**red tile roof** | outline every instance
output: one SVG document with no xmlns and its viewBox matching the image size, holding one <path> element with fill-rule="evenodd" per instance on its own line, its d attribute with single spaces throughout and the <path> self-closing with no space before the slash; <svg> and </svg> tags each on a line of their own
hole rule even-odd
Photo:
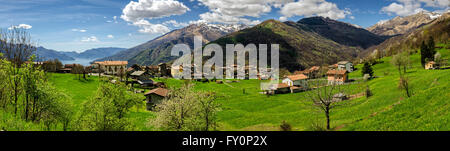
<svg viewBox="0 0 450 151">
<path fill-rule="evenodd" d="M 307 76 L 303 74 L 296 74 L 298 75 L 294 75 L 288 76 L 286 77 L 293 81 L 301 80 L 308 79 L 308 76 Z"/>
<path fill-rule="evenodd" d="M 329 75 L 343 75 L 347 73 L 347 70 L 330 70 L 326 73 Z"/>
<path fill-rule="evenodd" d="M 279 83 L 277 88 L 279 89 L 284 88 L 289 88 L 290 86 L 284 83 Z"/>
</svg>

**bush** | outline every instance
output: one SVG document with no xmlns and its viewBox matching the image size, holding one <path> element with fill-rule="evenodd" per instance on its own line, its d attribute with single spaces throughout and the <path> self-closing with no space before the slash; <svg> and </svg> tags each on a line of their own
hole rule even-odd
<svg viewBox="0 0 450 151">
<path fill-rule="evenodd" d="M 368 98 L 372 96 L 373 96 L 372 90 L 371 92 L 369 85 L 368 87 L 367 85 L 366 90 L 366 98 Z"/>
<path fill-rule="evenodd" d="M 283 122 L 280 126 L 281 131 L 292 131 L 292 126 L 288 123 L 285 121 L 283 121 Z"/>
</svg>

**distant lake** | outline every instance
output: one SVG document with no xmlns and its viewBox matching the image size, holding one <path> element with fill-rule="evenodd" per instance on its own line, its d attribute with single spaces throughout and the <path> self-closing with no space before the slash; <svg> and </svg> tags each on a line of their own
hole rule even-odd
<svg viewBox="0 0 450 151">
<path fill-rule="evenodd" d="M 92 64 L 89 63 L 93 61 L 97 59 L 91 59 L 79 58 L 75 58 L 75 60 L 62 60 L 61 62 L 64 64 L 80 64 L 84 66 L 88 66 Z"/>
</svg>

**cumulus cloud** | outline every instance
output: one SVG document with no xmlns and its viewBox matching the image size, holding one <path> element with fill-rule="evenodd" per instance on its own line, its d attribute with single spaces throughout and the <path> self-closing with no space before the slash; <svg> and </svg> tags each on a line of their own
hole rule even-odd
<svg viewBox="0 0 450 151">
<path fill-rule="evenodd" d="M 72 29 L 73 32 L 80 32 L 84 33 L 88 31 L 84 29 Z"/>
<path fill-rule="evenodd" d="M 165 33 L 170 32 L 170 30 L 167 26 L 160 24 L 153 24 L 146 20 L 142 20 L 144 19 L 137 21 L 132 23 L 132 25 L 138 26 L 140 28 L 139 31 L 141 33 L 161 34 Z"/>
<path fill-rule="evenodd" d="M 18 25 L 9 27 L 8 29 L 10 30 L 15 29 L 30 29 L 33 27 L 31 25 L 25 24 L 20 24 Z"/>
<path fill-rule="evenodd" d="M 396 0 L 398 1 L 390 4 L 391 5 L 386 6 L 381 9 L 381 12 L 391 15 L 407 16 L 410 15 L 418 13 L 422 11 L 425 11 L 424 6 L 436 8 L 443 8 L 448 9 L 450 2 L 449 0 Z"/>
<path fill-rule="evenodd" d="M 345 9 L 343 10 L 338 8 L 338 6 L 334 3 L 328 2 L 325 0 L 298 0 L 298 1 L 285 4 L 281 9 L 280 13 L 286 17 L 299 16 L 303 16 L 307 17 L 316 16 L 328 17 L 332 19 L 341 19 L 346 18 L 346 16 L 351 14 L 350 10 Z"/>
<path fill-rule="evenodd" d="M 272 7 L 280 7 L 286 3 L 294 1 L 292 0 L 198 0 L 201 5 L 208 7 L 210 11 L 200 15 L 201 20 L 207 22 L 214 22 L 230 24 L 239 23 L 250 24 L 248 25 L 256 24 L 260 22 L 259 20 L 250 20 L 244 17 L 259 17 L 264 14 L 268 13 L 272 11 Z"/>
<path fill-rule="evenodd" d="M 112 35 L 107 35 L 107 38 L 112 39 L 115 37 Z"/>
<path fill-rule="evenodd" d="M 96 36 L 92 36 L 90 37 L 83 37 L 81 41 L 84 42 L 99 42 L 98 38 Z"/>
<path fill-rule="evenodd" d="M 182 22 L 178 22 L 175 20 L 170 20 L 165 22 L 162 24 L 167 26 L 171 25 L 175 27 L 184 27 L 189 25 L 189 23 Z"/>
<path fill-rule="evenodd" d="M 123 9 L 123 13 L 121 16 L 122 19 L 129 22 L 133 25 L 140 27 L 139 32 L 144 33 L 149 33 L 153 34 L 160 33 L 165 33 L 170 31 L 168 27 L 161 24 L 153 24 L 148 21 L 152 19 L 159 18 L 167 17 L 175 15 L 180 15 L 185 13 L 191 10 L 181 2 L 174 0 L 140 0 L 137 2 L 132 1 Z"/>
<path fill-rule="evenodd" d="M 200 16 L 201 20 L 198 22 L 206 22 L 219 23 L 232 24 L 241 23 L 249 25 L 255 25 L 260 23 L 260 21 L 258 20 L 250 20 L 245 18 L 233 16 L 218 13 L 210 12 L 206 12 L 208 13 L 200 14 Z"/>
</svg>

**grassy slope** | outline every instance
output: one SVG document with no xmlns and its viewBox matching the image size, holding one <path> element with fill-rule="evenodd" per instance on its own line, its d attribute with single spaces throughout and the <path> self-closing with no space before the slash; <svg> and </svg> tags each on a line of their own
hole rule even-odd
<svg viewBox="0 0 450 151">
<path fill-rule="evenodd" d="M 417 54 L 411 56 L 413 64 L 412 68 L 408 70 L 408 76 L 411 80 L 411 84 L 413 88 L 414 96 L 408 99 L 403 92 L 397 88 L 398 78 L 397 70 L 390 63 L 390 56 L 383 59 L 384 63 L 374 65 L 375 75 L 379 77 L 368 82 L 374 95 L 367 100 L 365 97 L 352 100 L 345 106 L 334 109 L 331 114 L 332 122 L 332 127 L 341 130 L 449 130 L 448 119 L 450 119 L 448 112 L 448 102 L 446 101 L 449 96 L 448 89 L 448 85 L 450 70 L 436 70 L 430 71 L 422 69 L 419 62 L 420 56 Z M 218 116 L 220 125 L 219 130 L 277 130 L 282 121 L 286 121 L 294 126 L 294 130 L 311 130 L 311 123 L 318 122 L 323 124 L 325 120 L 324 115 L 311 105 L 304 93 L 278 95 L 271 97 L 267 97 L 264 95 L 258 94 L 260 81 L 254 80 L 246 80 L 239 83 L 222 84 L 208 83 L 201 83 L 197 82 L 195 87 L 197 90 L 214 91 L 225 97 L 219 100 L 224 107 Z M 360 70 L 350 74 L 351 79 L 361 77 Z M 447 59 L 450 55 L 448 50 L 440 50 L 441 54 Z M 169 80 L 171 85 L 178 85 L 182 82 L 175 80 Z M 363 67 L 358 64 L 357 68 L 361 69 Z M 245 87 L 246 94 L 242 94 Z"/>
<path fill-rule="evenodd" d="M 332 126 L 340 130 L 450 130 L 448 119 L 450 119 L 448 112 L 449 108 L 447 98 L 449 97 L 448 88 L 450 70 L 441 70 L 429 71 L 421 69 L 419 61 L 420 55 L 412 55 L 413 67 L 408 72 L 414 92 L 413 98 L 406 98 L 403 92 L 397 88 L 398 74 L 395 68 L 389 62 L 389 57 L 383 59 L 384 63 L 374 65 L 375 75 L 380 77 L 368 82 L 374 94 L 370 99 L 360 98 L 351 101 L 345 106 L 337 108 L 331 112 Z M 270 97 L 259 94 L 259 80 L 246 80 L 239 83 L 221 84 L 196 82 L 195 90 L 213 91 L 225 97 L 219 100 L 223 107 L 218 116 L 219 124 L 219 130 L 277 130 L 282 121 L 286 121 L 292 125 L 295 130 L 310 130 L 311 123 L 316 122 L 324 123 L 325 119 L 324 115 L 311 105 L 304 93 L 278 95 Z M 94 94 L 99 82 L 94 78 L 87 82 L 80 82 L 72 74 L 54 74 L 52 80 L 55 85 L 71 96 L 78 109 L 80 104 Z M 153 113 L 136 109 L 129 115 L 140 130 L 154 130 L 146 125 L 148 118 L 154 117 Z M 160 79 L 156 81 L 166 81 L 170 87 L 179 87 L 183 82 L 179 80 L 169 79 Z M 450 54 L 448 50 L 440 50 L 441 54 L 447 59 Z M 362 77 L 359 71 L 350 74 L 350 78 Z M 246 94 L 242 94 L 245 87 Z M 356 67 L 361 69 L 361 64 Z M 400 104 L 393 106 L 399 102 Z"/>
<path fill-rule="evenodd" d="M 382 101 L 390 99 L 397 101 L 399 104 L 392 104 L 386 107 L 386 109 L 373 114 L 374 116 L 354 123 L 343 129 L 346 130 L 429 130 L 450 130 L 450 113 L 449 115 L 450 108 L 448 100 L 450 96 L 449 90 L 450 70 L 425 70 L 421 68 L 420 61 L 420 56 L 416 54 L 412 56 L 413 65 L 412 69 L 408 70 L 408 76 L 411 80 L 414 96 L 410 98 L 406 98 L 405 95 L 396 88 L 398 81 L 398 74 L 393 67 L 388 64 L 391 58 L 390 57 L 382 59 L 387 63 L 385 63 L 375 66 L 375 74 L 379 76 L 384 75 L 384 72 L 388 72 L 393 75 L 387 76 L 371 81 L 370 84 L 374 90 L 375 96 L 369 99 L 369 101 Z M 449 58 L 450 54 L 449 50 L 442 49 L 438 51 L 447 59 Z"/>
<path fill-rule="evenodd" d="M 99 86 L 98 77 L 90 77 L 87 81 L 83 80 L 78 80 L 75 75 L 69 74 L 52 74 L 50 80 L 55 86 L 67 94 L 72 99 L 75 106 L 74 109 L 78 114 L 80 112 L 83 102 L 87 101 L 94 96 Z M 134 108 L 128 116 L 138 128 L 138 130 L 151 130 L 151 127 L 148 127 L 147 125 L 149 117 L 155 116 L 150 112 L 146 111 L 142 108 Z"/>
</svg>

